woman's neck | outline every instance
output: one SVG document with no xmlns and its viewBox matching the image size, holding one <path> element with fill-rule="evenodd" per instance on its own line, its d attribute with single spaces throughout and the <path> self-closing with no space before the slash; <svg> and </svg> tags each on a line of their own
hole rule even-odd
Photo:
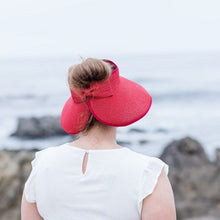
<svg viewBox="0 0 220 220">
<path fill-rule="evenodd" d="M 72 142 L 72 145 L 85 149 L 110 149 L 121 148 L 121 146 L 117 144 L 116 139 L 116 127 L 108 126 L 100 124 L 98 124 L 93 126 L 86 134 L 81 133 L 77 139 Z"/>
</svg>

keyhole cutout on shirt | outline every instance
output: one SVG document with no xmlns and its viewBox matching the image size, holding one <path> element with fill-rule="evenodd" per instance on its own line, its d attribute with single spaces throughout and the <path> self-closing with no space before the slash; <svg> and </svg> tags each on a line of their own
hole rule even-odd
<svg viewBox="0 0 220 220">
<path fill-rule="evenodd" d="M 85 174 L 87 168 L 88 156 L 88 152 L 85 152 L 84 154 L 82 166 L 82 173 Z"/>
</svg>

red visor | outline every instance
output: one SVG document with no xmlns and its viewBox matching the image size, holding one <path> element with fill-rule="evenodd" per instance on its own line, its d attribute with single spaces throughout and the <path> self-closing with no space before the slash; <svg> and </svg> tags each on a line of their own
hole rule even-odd
<svg viewBox="0 0 220 220">
<path fill-rule="evenodd" d="M 149 110 L 152 102 L 152 99 L 149 93 L 140 85 L 119 75 L 119 70 L 116 64 L 109 60 L 102 60 L 111 64 L 116 68 L 112 72 L 111 76 L 106 81 L 102 82 L 95 82 L 91 85 L 89 89 L 81 89 L 71 90 L 71 96 L 66 102 L 63 108 L 61 115 L 60 121 L 63 128 L 67 133 L 72 134 L 76 134 L 80 132 L 85 128 L 87 124 L 91 114 L 99 121 L 107 125 L 118 127 L 122 126 L 126 126 L 135 122 L 145 116 Z"/>
</svg>

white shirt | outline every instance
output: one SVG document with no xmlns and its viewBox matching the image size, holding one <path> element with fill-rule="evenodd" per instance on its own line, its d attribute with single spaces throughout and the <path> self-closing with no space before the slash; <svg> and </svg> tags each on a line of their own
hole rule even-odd
<svg viewBox="0 0 220 220">
<path fill-rule="evenodd" d="M 70 145 L 69 142 L 59 146 L 49 147 L 35 153 L 35 157 L 32 161 L 32 170 L 24 186 L 24 193 L 28 202 L 36 202 L 38 210 L 44 220 L 141 220 L 142 200 L 147 196 L 152 193 L 163 167 L 168 175 L 168 165 L 161 160 L 155 157 L 151 157 L 134 151 L 125 147 L 116 149 L 86 150 Z M 82 165 L 85 152 L 88 152 L 88 159 L 85 173 L 82 172 Z"/>
</svg>

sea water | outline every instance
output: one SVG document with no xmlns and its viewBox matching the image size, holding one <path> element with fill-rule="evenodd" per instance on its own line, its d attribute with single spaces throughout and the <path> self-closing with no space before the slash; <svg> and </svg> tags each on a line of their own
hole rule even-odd
<svg viewBox="0 0 220 220">
<path fill-rule="evenodd" d="M 163 150 L 166 145 L 172 141 L 186 136 L 190 136 L 199 140 L 204 147 L 207 154 L 214 160 L 215 149 L 220 146 L 220 53 L 202 53 L 164 54 L 129 55 L 109 57 L 118 64 L 121 75 L 130 79 L 144 86 L 152 96 L 153 100 L 151 109 L 146 116 L 137 122 L 126 127 L 118 128 L 117 139 L 122 143 L 127 143 L 126 145 L 138 152 L 153 156 L 158 156 Z M 13 149 L 28 149 L 35 148 L 42 149 L 46 147 L 57 145 L 66 142 L 68 137 L 56 137 L 37 139 L 21 139 L 9 136 L 16 130 L 18 117 L 25 117 L 50 115 L 55 116 L 60 115 L 63 105 L 70 95 L 67 80 L 67 72 L 70 65 L 80 61 L 80 59 L 73 57 L 59 57 L 57 58 L 48 58 L 4 59 L 0 60 L 0 148 Z M 144 132 L 131 132 L 132 127 L 144 130 Z"/>
</svg>

